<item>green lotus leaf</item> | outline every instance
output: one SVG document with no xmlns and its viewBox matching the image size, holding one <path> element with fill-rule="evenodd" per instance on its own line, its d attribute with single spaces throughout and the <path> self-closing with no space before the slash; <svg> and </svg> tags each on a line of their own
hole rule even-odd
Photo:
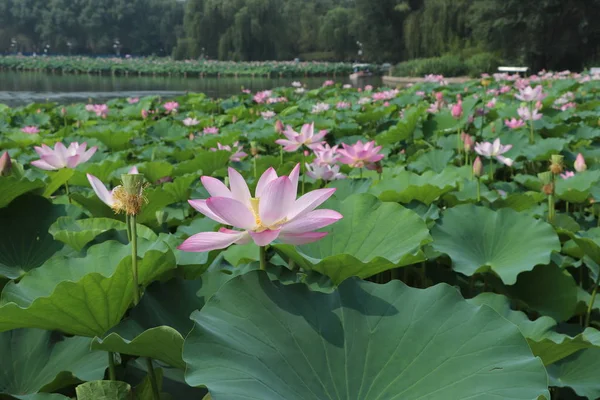
<svg viewBox="0 0 600 400">
<path fill-rule="evenodd" d="M 494 309 L 496 312 L 516 325 L 527 340 L 531 348 L 534 355 L 540 357 L 546 366 L 553 364 L 583 349 L 594 348 L 600 347 L 600 331 L 593 328 L 588 328 L 579 334 L 573 337 L 556 331 L 557 323 L 552 318 L 543 316 L 533 321 L 523 312 L 510 309 L 510 301 L 507 297 L 493 293 L 482 293 L 476 297 L 467 301 L 477 305 L 486 305 Z"/>
<path fill-rule="evenodd" d="M 176 200 L 170 192 L 166 191 L 159 187 L 154 187 L 145 190 L 144 195 L 147 201 L 143 206 L 141 211 L 137 218 L 137 222 L 141 224 L 157 225 L 156 213 L 163 210 L 167 206 L 176 202 Z"/>
<path fill-rule="evenodd" d="M 454 171 L 445 170 L 440 175 L 432 171 L 428 171 L 420 175 L 407 171 L 402 171 L 396 176 L 390 179 L 385 179 L 371 187 L 369 192 L 378 196 L 382 201 L 391 202 L 409 203 L 416 200 L 428 205 L 444 194 L 456 189 L 457 183 L 460 178 Z"/>
<path fill-rule="evenodd" d="M 8 176 L 4 177 L 0 176 L 0 209 L 10 204 L 13 200 L 26 193 L 31 192 L 44 187 L 45 186 L 44 182 L 38 179 L 30 180 L 25 177 L 18 178 L 14 176 Z"/>
<path fill-rule="evenodd" d="M 378 145 L 394 145 L 413 136 L 414 132 L 418 125 L 420 118 L 424 111 L 424 107 L 413 107 L 405 110 L 403 119 L 394 126 L 376 136 L 375 139 Z"/>
<path fill-rule="evenodd" d="M 313 293 L 303 284 L 286 286 L 270 282 L 265 273 L 259 271 L 249 273 L 231 280 L 200 310 L 191 315 L 196 325 L 185 341 L 183 356 L 187 365 L 186 382 L 193 386 L 206 385 L 214 399 L 283 399 L 287 400 L 330 399 L 484 399 L 492 397 L 516 399 L 533 399 L 543 396 L 549 398 L 546 373 L 540 360 L 534 357 L 519 330 L 488 307 L 476 307 L 463 300 L 455 289 L 443 284 L 424 290 L 410 288 L 399 281 L 379 285 L 355 279 L 346 280 L 333 294 Z"/>
<path fill-rule="evenodd" d="M 210 176 L 216 171 L 226 167 L 229 162 L 230 153 L 226 151 L 198 151 L 195 158 L 191 160 L 179 163 L 174 169 L 173 174 L 175 176 L 181 176 L 189 173 L 200 174 Z"/>
<path fill-rule="evenodd" d="M 597 170 L 593 171 L 588 171 L 577 173 L 573 177 L 566 179 L 557 179 L 555 186 L 555 192 L 558 199 L 574 203 L 583 203 L 588 201 L 592 187 L 596 185 L 600 179 L 600 171 Z"/>
<path fill-rule="evenodd" d="M 45 190 L 43 196 L 49 198 L 58 189 L 66 183 L 74 174 L 74 170 L 69 168 L 64 168 L 60 170 L 53 172 L 46 172 L 49 176 L 49 180 Z"/>
<path fill-rule="evenodd" d="M 556 154 L 560 154 L 568 143 L 569 141 L 565 139 L 557 138 L 549 138 L 547 139 L 537 140 L 534 145 L 530 145 L 527 149 L 527 157 L 529 160 L 542 161 L 548 161 L 551 155 Z"/>
<path fill-rule="evenodd" d="M 93 218 L 76 220 L 71 217 L 60 217 L 49 227 L 49 232 L 54 238 L 68 245 L 78 251 L 82 250 L 86 245 L 99 235 L 110 230 L 127 231 L 127 224 L 118 220 L 107 218 Z M 138 235 L 147 239 L 152 240 L 157 238 L 156 234 L 150 229 L 143 225 L 137 224 Z"/>
<path fill-rule="evenodd" d="M 342 200 L 354 194 L 367 193 L 372 183 L 372 179 L 343 179 L 330 182 L 326 187 L 332 188 L 336 188 L 334 195 L 338 199 Z"/>
<path fill-rule="evenodd" d="M 343 219 L 324 229 L 330 234 L 317 242 L 301 246 L 281 245 L 273 246 L 285 257 L 290 258 L 305 269 L 317 271 L 330 277 L 337 285 L 350 276 L 368 277 L 389 269 L 422 261 L 421 246 L 430 241 L 430 235 L 424 221 L 414 212 L 395 203 L 383 203 L 370 194 L 358 194 L 350 197 L 340 203 L 334 199 L 328 203 L 328 207 L 332 207 L 343 215 Z"/>
<path fill-rule="evenodd" d="M 600 398 L 600 383 L 597 377 L 597 372 L 600 367 L 600 349 L 596 348 L 583 350 L 564 359 L 553 365 L 547 367 L 550 385 L 558 387 L 570 387 L 578 396 L 582 396 L 589 399 L 596 399 Z"/>
<path fill-rule="evenodd" d="M 237 266 L 254 261 L 259 261 L 260 257 L 260 248 L 253 242 L 245 245 L 241 245 L 231 246 L 223 252 L 224 259 L 232 265 Z"/>
<path fill-rule="evenodd" d="M 121 179 L 120 175 L 115 172 L 125 166 L 124 160 L 118 160 L 106 159 L 97 163 L 87 163 L 78 167 L 79 169 L 74 171 L 73 177 L 69 179 L 69 185 L 77 185 L 90 188 L 90 184 L 87 178 L 86 174 L 91 174 L 107 184 L 113 180 L 113 178 Z M 131 167 L 127 167 L 124 172 L 127 172 Z"/>
<path fill-rule="evenodd" d="M 165 161 L 152 161 L 140 165 L 138 169 L 145 177 L 149 182 L 153 183 L 158 181 L 159 179 L 172 176 L 173 171 L 174 169 L 173 165 Z"/>
<path fill-rule="evenodd" d="M 560 243 L 557 235 L 551 225 L 507 208 L 494 211 L 487 208 L 470 205 L 461 205 L 446 211 L 432 230 L 433 249 L 451 257 L 454 270 L 468 276 L 488 270 L 492 271 L 500 277 L 505 284 L 514 284 L 519 273 L 532 270 L 538 264 L 549 264 L 552 251 L 560 251 Z"/>
<path fill-rule="evenodd" d="M 175 202 L 186 202 L 190 197 L 191 189 L 193 182 L 199 182 L 199 174 L 188 174 L 174 179 L 173 182 L 165 183 L 162 188 L 171 194 Z"/>
<path fill-rule="evenodd" d="M 4 229 L 0 230 L 0 275 L 12 279 L 20 277 L 24 273 L 41 265 L 63 247 L 61 243 L 55 240 L 48 232 L 49 227 L 60 217 L 66 215 L 66 208 L 61 205 L 53 205 L 47 198 L 26 194 L 12 201 L 8 207 L 0 208 L 0 224 Z"/>
<path fill-rule="evenodd" d="M 131 275 L 131 266 L 130 245 L 126 246 L 114 241 L 108 241 L 90 248 L 85 258 L 55 257 L 43 266 L 29 273 L 19 283 L 9 282 L 3 290 L 0 309 L 0 331 L 24 327 L 58 330 L 70 334 L 93 337 L 102 335 L 119 322 L 133 301 L 133 291 Z M 175 267 L 175 257 L 166 244 L 160 241 L 152 242 L 140 238 L 138 256 L 142 258 L 138 261 L 139 279 L 140 286 L 146 286 L 164 273 Z"/>
<path fill-rule="evenodd" d="M 135 130 L 123 129 L 127 127 L 119 124 L 119 127 L 115 126 L 111 128 L 106 126 L 98 127 L 95 129 L 88 129 L 84 131 L 80 131 L 81 135 L 94 138 L 101 142 L 112 151 L 118 151 L 128 149 L 132 147 L 131 141 L 135 136 Z"/>
<path fill-rule="evenodd" d="M 409 168 L 417 173 L 421 173 L 430 170 L 438 174 L 442 173 L 455 155 L 455 151 L 449 150 L 434 149 L 420 155 L 416 160 L 410 162 Z"/>
<path fill-rule="evenodd" d="M 102 381 L 99 380 L 95 381 L 87 382 L 76 387 L 77 400 L 130 400 L 132 397 L 131 387 L 128 383 L 119 381 Z"/>
<path fill-rule="evenodd" d="M 459 188 L 455 191 L 449 192 L 443 196 L 443 200 L 450 206 L 455 206 L 459 204 L 470 203 L 477 203 L 477 180 L 464 180 L 463 182 L 459 182 Z M 479 192 L 481 199 L 487 200 L 491 202 L 499 198 L 499 194 L 495 191 L 490 191 L 486 185 L 480 182 Z"/>
<path fill-rule="evenodd" d="M 519 212 L 529 210 L 540 205 L 546 198 L 544 194 L 537 192 L 526 192 L 524 193 L 510 193 L 507 197 L 503 198 L 499 198 L 493 202 L 494 209 L 509 208 Z"/>
<path fill-rule="evenodd" d="M 26 395 L 32 395 L 41 390 L 48 391 L 56 390 L 75 383 L 79 380 L 95 380 L 103 377 L 108 361 L 105 353 L 90 350 L 90 339 L 81 337 L 62 338 L 58 340 L 57 335 L 51 332 L 38 329 L 17 329 L 7 332 L 0 333 L 0 371 L 0 394 L 6 394 L 21 398 L 34 399 Z"/>
</svg>

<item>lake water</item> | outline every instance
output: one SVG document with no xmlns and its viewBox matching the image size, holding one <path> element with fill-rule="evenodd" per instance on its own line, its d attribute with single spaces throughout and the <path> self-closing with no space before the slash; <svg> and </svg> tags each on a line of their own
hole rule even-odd
<svg viewBox="0 0 600 400">
<path fill-rule="evenodd" d="M 281 86 L 288 86 L 295 81 L 301 82 L 311 89 L 321 86 L 328 77 L 294 78 L 252 78 L 248 77 L 232 78 L 204 78 L 158 77 L 80 75 L 61 74 L 57 73 L 0 71 L 0 102 L 12 106 L 22 105 L 34 102 L 55 102 L 63 104 L 92 101 L 99 102 L 118 97 L 137 97 L 151 95 L 160 95 L 164 97 L 180 95 L 186 92 L 202 92 L 212 98 L 221 98 L 240 93 L 242 86 L 255 92 Z M 382 80 L 378 77 L 371 77 L 360 82 L 360 87 L 369 84 L 380 87 Z M 334 81 L 342 83 L 351 83 L 347 77 L 342 78 L 338 77 Z"/>
</svg>

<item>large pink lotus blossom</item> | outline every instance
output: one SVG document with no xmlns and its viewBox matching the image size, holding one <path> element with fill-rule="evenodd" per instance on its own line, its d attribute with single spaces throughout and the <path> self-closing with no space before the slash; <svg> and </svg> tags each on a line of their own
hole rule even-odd
<svg viewBox="0 0 600 400">
<path fill-rule="evenodd" d="M 331 148 L 329 144 L 325 143 L 326 144 L 320 144 L 313 148 L 314 153 L 316 157 L 314 161 L 315 164 L 320 166 L 331 165 L 336 163 L 340 157 L 338 153 L 338 145 L 332 147 Z"/>
<path fill-rule="evenodd" d="M 217 142 L 217 148 L 211 148 L 210 150 L 214 152 L 217 151 L 227 151 L 233 154 L 230 157 L 230 161 L 235 162 L 240 162 L 243 158 L 247 157 L 247 153 L 243 152 L 243 146 L 236 141 L 232 146 L 227 145 L 223 145 Z"/>
<path fill-rule="evenodd" d="M 531 85 L 520 89 L 519 93 L 514 96 L 521 101 L 530 102 L 535 102 L 543 100 L 547 96 L 542 93 L 543 88 L 541 84 L 532 89 Z"/>
<path fill-rule="evenodd" d="M 177 102 L 172 101 L 164 104 L 163 106 L 166 111 L 167 114 L 177 112 L 177 111 L 179 107 L 179 103 Z"/>
<path fill-rule="evenodd" d="M 513 119 L 506 119 L 504 122 L 507 127 L 511 129 L 518 129 L 525 126 L 525 122 L 521 119 L 511 118 Z"/>
<path fill-rule="evenodd" d="M 314 179 L 320 179 L 326 181 L 330 181 L 342 179 L 346 178 L 345 174 L 340 173 L 340 169 L 339 165 L 320 165 L 315 162 L 311 163 L 313 164 L 305 163 L 306 169 L 306 174 L 310 177 Z"/>
<path fill-rule="evenodd" d="M 55 144 L 54 149 L 44 144 L 40 147 L 35 146 L 35 150 L 40 157 L 40 160 L 33 161 L 31 164 L 43 170 L 56 170 L 64 168 L 74 168 L 78 165 L 84 163 L 89 160 L 98 148 L 95 146 L 86 151 L 87 143 L 80 144 L 76 142 L 72 142 L 67 149 L 63 143 L 59 142 Z"/>
<path fill-rule="evenodd" d="M 195 118 L 191 118 L 189 117 L 187 118 L 186 118 L 182 121 L 184 125 L 189 127 L 198 125 L 201 122 Z"/>
<path fill-rule="evenodd" d="M 335 85 L 335 82 L 332 80 L 327 80 L 323 83 L 323 87 L 326 87 Z"/>
<path fill-rule="evenodd" d="M 537 108 L 533 108 L 533 111 L 529 108 L 525 106 L 521 106 L 523 107 L 518 108 L 517 112 L 521 119 L 528 121 L 541 119 L 543 116 L 543 114 L 539 113 Z"/>
<path fill-rule="evenodd" d="M 105 104 L 89 104 L 85 106 L 86 111 L 90 112 L 94 112 L 97 116 L 102 118 L 106 118 L 109 110 L 107 105 Z"/>
<path fill-rule="evenodd" d="M 327 131 L 323 130 L 316 134 L 314 132 L 314 123 L 309 124 L 304 124 L 299 133 L 294 131 L 289 125 L 283 133 L 287 139 L 279 139 L 274 142 L 285 147 L 282 149 L 287 152 L 294 152 L 304 145 L 311 149 L 317 148 L 323 141 L 322 139 L 327 135 Z"/>
<path fill-rule="evenodd" d="M 104 183 L 99 179 L 93 175 L 89 174 L 85 174 L 92 188 L 100 200 L 111 208 L 114 205 L 115 201 L 113 197 L 113 191 L 115 190 L 109 191 Z M 140 174 L 136 166 L 133 166 L 128 172 L 128 174 Z"/>
<path fill-rule="evenodd" d="M 214 135 L 219 133 L 219 129 L 216 127 L 206 127 L 203 129 L 203 133 L 206 135 L 211 134 L 209 135 Z"/>
<path fill-rule="evenodd" d="M 253 98 L 255 102 L 261 104 L 266 102 L 268 98 L 270 98 L 272 95 L 272 91 L 270 90 L 264 90 L 266 91 L 262 91 L 255 94 Z"/>
<path fill-rule="evenodd" d="M 501 145 L 500 139 L 498 138 L 492 143 L 488 142 L 476 143 L 474 149 L 476 153 L 487 158 L 496 158 L 500 162 L 508 166 L 512 166 L 514 161 L 501 155 L 509 151 L 512 147 L 512 145 Z"/>
<path fill-rule="evenodd" d="M 575 170 L 578 172 L 582 172 L 587 170 L 587 166 L 585 162 L 585 160 L 582 154 L 580 153 L 579 153 L 576 158 L 574 165 Z"/>
<path fill-rule="evenodd" d="M 194 235 L 184 241 L 177 249 L 190 252 L 203 252 L 225 248 L 233 244 L 246 244 L 252 240 L 259 246 L 265 246 L 277 240 L 283 243 L 298 245 L 314 242 L 326 236 L 328 232 L 314 232 L 341 219 L 342 215 L 335 211 L 323 209 L 314 210 L 334 193 L 335 189 L 321 189 L 310 192 L 296 200 L 300 164 L 298 164 L 288 176 L 278 177 L 274 169 L 270 167 L 260 178 L 253 198 L 243 176 L 233 169 L 229 167 L 229 188 L 219 180 L 205 175 L 200 179 L 211 197 L 205 200 L 189 200 L 190 205 L 205 216 L 224 225 L 228 225 L 240 230 L 222 228 L 217 232 L 202 232 Z"/>
<path fill-rule="evenodd" d="M 384 155 L 378 152 L 383 148 L 380 146 L 375 146 L 375 141 L 367 142 L 365 145 L 362 141 L 358 141 L 353 145 L 349 145 L 342 143 L 342 149 L 338 149 L 338 153 L 341 155 L 339 162 L 349 165 L 354 168 L 361 168 L 365 167 L 368 169 L 374 169 L 374 164 L 384 158 Z"/>
<path fill-rule="evenodd" d="M 367 92 L 369 92 L 373 90 L 373 86 L 371 85 L 366 85 L 364 89 Z"/>
<path fill-rule="evenodd" d="M 455 104 L 453 105 L 451 109 L 451 113 L 452 117 L 456 119 L 460 119 L 461 118 L 463 114 L 462 101 L 460 100 Z"/>
<path fill-rule="evenodd" d="M 26 126 L 21 129 L 22 132 L 28 134 L 35 134 L 39 133 L 39 129 L 35 126 Z"/>
</svg>

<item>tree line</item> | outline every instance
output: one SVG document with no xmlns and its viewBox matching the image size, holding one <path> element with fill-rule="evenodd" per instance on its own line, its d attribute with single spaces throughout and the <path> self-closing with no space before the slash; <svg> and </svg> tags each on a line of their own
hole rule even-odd
<svg viewBox="0 0 600 400">
<path fill-rule="evenodd" d="M 304 59 L 391 62 L 452 54 L 466 57 L 486 52 L 508 62 L 530 66 L 534 70 L 544 68 L 577 70 L 600 62 L 600 0 L 278 0 L 20 0 L 1 0 L 0 5 L 0 51 L 43 51 L 48 45 L 52 53 L 104 54 L 115 53 L 142 55 L 174 55 L 177 59 L 200 58 L 247 61 Z"/>
</svg>

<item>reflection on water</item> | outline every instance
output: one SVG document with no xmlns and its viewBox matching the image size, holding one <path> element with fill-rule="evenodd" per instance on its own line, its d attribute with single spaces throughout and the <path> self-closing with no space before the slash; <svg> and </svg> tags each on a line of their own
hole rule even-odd
<svg viewBox="0 0 600 400">
<path fill-rule="evenodd" d="M 91 100 L 96 101 L 105 101 L 112 98 L 152 95 L 172 96 L 188 92 L 204 92 L 208 97 L 219 98 L 227 97 L 240 93 L 242 86 L 255 92 L 281 86 L 288 86 L 295 81 L 300 81 L 309 88 L 319 87 L 328 78 L 324 77 L 312 78 L 252 78 L 248 77 L 232 78 L 202 78 L 127 76 L 71 75 L 55 74 L 39 72 L 26 72 L 0 71 L 0 102 L 13 106 L 36 102 L 52 101 L 64 104 Z M 377 76 L 360 81 L 359 86 L 370 84 L 378 87 L 382 82 Z M 337 77 L 336 82 L 345 83 L 351 83 L 347 77 L 341 78 Z"/>
</svg>

